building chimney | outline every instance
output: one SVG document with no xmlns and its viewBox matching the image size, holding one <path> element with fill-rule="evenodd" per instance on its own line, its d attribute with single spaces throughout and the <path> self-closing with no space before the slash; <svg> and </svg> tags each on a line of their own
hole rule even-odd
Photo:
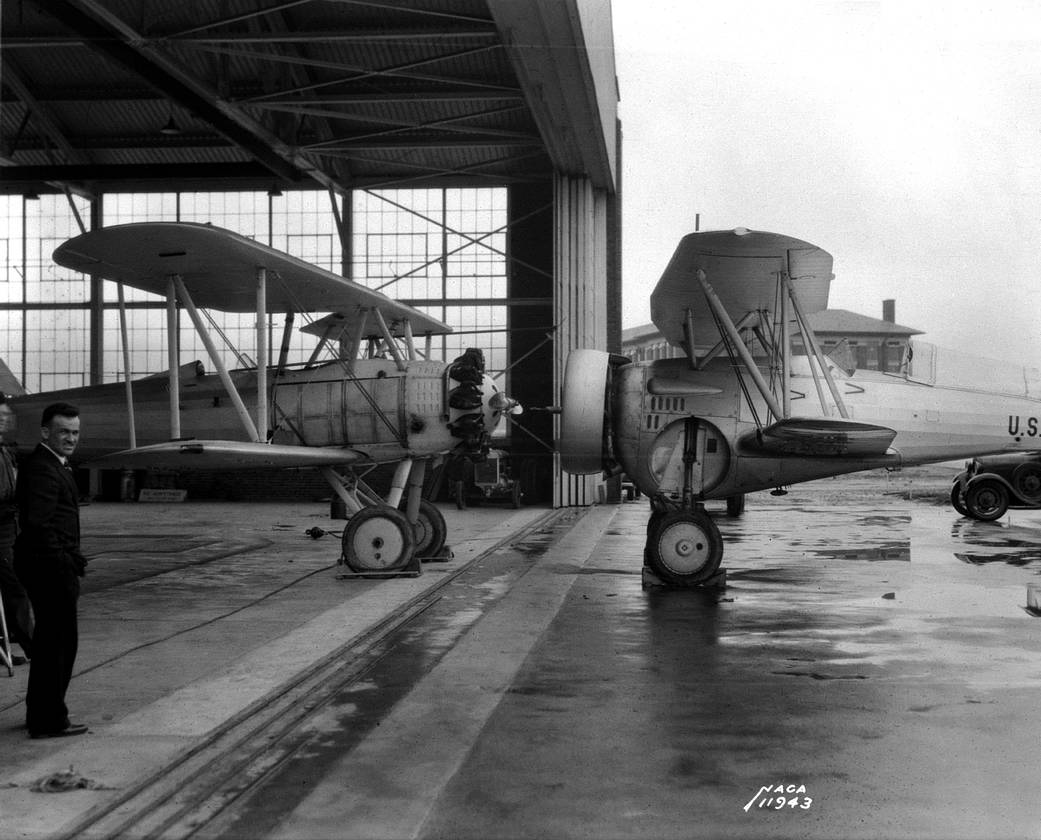
<svg viewBox="0 0 1041 840">
<path fill-rule="evenodd" d="M 895 299 L 885 299 L 883 302 L 883 320 L 889 323 L 895 324 Z"/>
</svg>

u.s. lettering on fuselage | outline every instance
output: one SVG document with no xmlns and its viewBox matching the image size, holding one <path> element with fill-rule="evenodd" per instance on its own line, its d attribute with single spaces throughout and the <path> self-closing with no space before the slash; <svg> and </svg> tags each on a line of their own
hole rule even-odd
<svg viewBox="0 0 1041 840">
<path fill-rule="evenodd" d="M 1008 419 L 1008 431 L 1011 436 L 1019 438 L 1024 436 L 1029 437 L 1037 437 L 1041 431 L 1041 418 L 1035 417 L 1021 417 L 1017 415 L 1010 415 Z"/>
</svg>

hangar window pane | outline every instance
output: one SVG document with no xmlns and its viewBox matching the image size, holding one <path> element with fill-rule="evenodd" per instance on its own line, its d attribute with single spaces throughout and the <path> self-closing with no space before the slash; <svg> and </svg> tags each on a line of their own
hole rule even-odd
<svg viewBox="0 0 1041 840">
<path fill-rule="evenodd" d="M 16 303 L 22 300 L 23 279 L 22 224 L 22 196 L 0 196 L 0 303 Z"/>
<path fill-rule="evenodd" d="M 166 370 L 168 366 L 166 351 L 166 310 L 154 309 L 127 309 L 128 344 L 130 348 L 131 378 L 138 378 Z M 123 381 L 125 365 L 122 353 L 119 311 L 109 309 L 104 314 L 105 343 L 103 365 L 107 381 Z"/>
<path fill-rule="evenodd" d="M 57 266 L 52 259 L 52 253 L 59 244 L 80 233 L 80 229 L 64 195 L 42 195 L 38 200 L 26 202 L 25 223 L 26 249 L 24 267 L 27 282 L 26 302 L 83 303 L 89 298 L 89 280 L 82 275 Z M 74 197 L 82 217 L 89 218 L 87 203 Z"/>
<path fill-rule="evenodd" d="M 189 222 L 208 223 L 231 230 L 265 243 L 269 242 L 268 197 L 264 192 L 190 192 L 181 194 L 179 220 Z"/>
<path fill-rule="evenodd" d="M 89 327 L 89 313 L 86 309 L 72 310 L 31 310 L 25 313 L 25 327 L 27 348 L 23 383 L 27 390 L 34 392 L 83 386 L 89 383 L 89 360 L 88 349 Z"/>
<path fill-rule="evenodd" d="M 22 341 L 23 325 L 23 314 L 19 311 L 6 310 L 0 312 L 0 356 L 8 367 L 15 375 L 20 377 L 23 369 Z"/>
</svg>

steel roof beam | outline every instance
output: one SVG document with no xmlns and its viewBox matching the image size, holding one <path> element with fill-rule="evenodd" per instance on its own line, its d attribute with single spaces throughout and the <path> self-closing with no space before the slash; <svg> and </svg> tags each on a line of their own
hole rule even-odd
<svg viewBox="0 0 1041 840">
<path fill-rule="evenodd" d="M 193 111 L 236 145 L 240 147 L 280 178 L 289 182 L 297 182 L 305 174 L 328 188 L 343 192 L 346 186 L 331 178 L 312 161 L 269 132 L 265 127 L 233 105 L 223 101 L 205 84 L 148 44 L 147 40 L 95 0 L 70 0 L 63 4 L 40 3 L 40 8 L 55 16 L 90 42 L 92 48 L 144 79 L 182 106 Z"/>
</svg>

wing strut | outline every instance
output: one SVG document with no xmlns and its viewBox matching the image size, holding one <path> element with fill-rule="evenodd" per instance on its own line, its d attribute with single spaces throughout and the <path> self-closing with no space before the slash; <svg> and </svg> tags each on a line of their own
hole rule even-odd
<svg viewBox="0 0 1041 840">
<path fill-rule="evenodd" d="M 787 292 L 788 284 L 782 280 L 782 286 L 779 305 L 780 311 L 781 346 L 782 350 L 781 371 L 782 404 L 783 418 L 788 419 L 791 415 L 791 390 L 790 386 L 791 366 L 791 340 L 789 318 L 789 298 Z"/>
<path fill-rule="evenodd" d="M 707 281 L 705 271 L 700 268 L 696 274 L 710 307 L 717 318 L 723 330 L 733 344 L 733 348 L 741 358 L 761 395 L 775 418 L 782 418 L 781 408 L 760 371 L 757 364 L 742 339 L 738 330 L 710 284 Z"/>
<path fill-rule="evenodd" d="M 129 448 L 136 448 L 136 428 L 131 371 L 132 367 L 129 351 L 128 329 L 124 290 L 122 282 L 117 282 L 118 307 L 119 313 L 122 354 L 123 355 L 125 386 L 129 426 Z"/>
<path fill-rule="evenodd" d="M 795 289 L 791 282 L 790 276 L 786 276 L 783 280 L 786 292 L 792 303 L 799 325 L 804 344 L 820 367 L 838 409 L 840 416 L 845 419 L 849 419 L 849 414 L 846 406 L 813 333 L 809 326 L 801 306 Z M 822 398 L 822 407 L 827 410 Z M 811 371 L 813 366 L 811 361 Z"/>
<path fill-rule="evenodd" d="M 389 351 L 392 355 L 398 370 L 403 372 L 408 369 L 400 349 L 397 344 L 390 330 L 382 313 L 378 307 L 374 307 L 372 311 L 375 315 L 378 326 Z"/>
<path fill-rule="evenodd" d="M 169 379 L 170 439 L 175 440 L 181 438 L 179 392 L 179 338 L 177 304 L 175 277 L 172 275 L 167 278 L 167 332 Z"/>
<path fill-rule="evenodd" d="M 267 387 L 267 375 L 268 359 L 266 299 L 267 291 L 267 272 L 263 266 L 256 267 L 256 349 L 257 401 L 255 435 L 254 440 L 266 443 L 268 426 L 267 415 L 268 408 Z"/>
<path fill-rule="evenodd" d="M 693 310 L 688 307 L 685 314 L 684 330 L 685 342 L 685 349 L 687 354 L 691 369 L 696 371 L 700 369 L 695 343 L 694 321 Z"/>
<path fill-rule="evenodd" d="M 721 338 L 718 342 L 703 355 L 698 361 L 699 368 L 703 367 L 710 361 L 725 351 L 727 343 L 725 339 Z M 738 331 L 745 329 L 751 323 L 759 318 L 758 312 L 751 311 L 746 313 L 734 324 Z"/>
<path fill-rule="evenodd" d="M 251 417 L 242 400 L 226 366 L 220 357 L 214 344 L 188 291 L 179 275 L 172 275 L 172 282 L 191 319 L 217 370 L 221 380 L 251 441 L 259 443 L 263 442 Z M 265 366 L 258 363 L 258 372 Z M 176 405 L 176 394 L 171 399 Z M 173 391 L 173 380 L 171 380 L 171 391 Z"/>
</svg>

